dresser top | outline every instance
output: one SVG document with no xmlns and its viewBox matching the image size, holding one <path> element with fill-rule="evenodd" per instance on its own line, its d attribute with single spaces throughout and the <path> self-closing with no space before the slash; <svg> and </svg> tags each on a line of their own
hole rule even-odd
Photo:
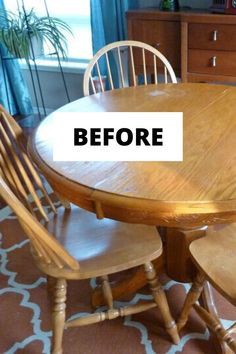
<svg viewBox="0 0 236 354">
<path fill-rule="evenodd" d="M 197 9 L 181 8 L 180 11 L 162 11 L 157 8 L 146 8 L 134 10 L 129 10 L 126 14 L 128 19 L 133 19 L 131 18 L 140 19 L 152 20 L 175 21 L 191 22 L 202 23 L 219 23 L 236 24 L 236 15 L 232 15 L 224 14 L 214 13 L 209 10 L 205 9 Z"/>
</svg>

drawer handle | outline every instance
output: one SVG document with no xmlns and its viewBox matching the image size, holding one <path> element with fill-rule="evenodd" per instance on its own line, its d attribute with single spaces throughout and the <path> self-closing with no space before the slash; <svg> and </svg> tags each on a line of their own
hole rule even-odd
<svg viewBox="0 0 236 354">
<path fill-rule="evenodd" d="M 211 65 L 212 67 L 216 67 L 216 63 L 217 57 L 215 56 L 214 55 L 211 59 Z"/>
<path fill-rule="evenodd" d="M 162 43 L 158 42 L 152 45 L 154 48 L 157 48 L 161 46 L 161 44 Z"/>
<path fill-rule="evenodd" d="M 216 31 L 215 29 L 213 32 L 213 41 L 217 41 L 218 33 L 217 29 Z"/>
</svg>

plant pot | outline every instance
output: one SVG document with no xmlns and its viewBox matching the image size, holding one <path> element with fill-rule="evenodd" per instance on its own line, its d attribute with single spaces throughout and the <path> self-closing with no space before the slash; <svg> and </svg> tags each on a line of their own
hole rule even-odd
<svg viewBox="0 0 236 354">
<path fill-rule="evenodd" d="M 31 38 L 30 47 L 30 59 L 36 59 L 44 55 L 44 51 L 43 42 L 42 40 L 37 38 L 35 36 Z"/>
<path fill-rule="evenodd" d="M 160 9 L 164 11 L 178 11 L 179 9 L 179 1 L 177 0 L 161 0 L 160 5 Z"/>
</svg>

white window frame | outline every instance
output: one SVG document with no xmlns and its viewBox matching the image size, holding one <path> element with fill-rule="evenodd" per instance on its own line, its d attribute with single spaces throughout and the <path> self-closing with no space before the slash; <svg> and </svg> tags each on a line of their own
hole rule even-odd
<svg viewBox="0 0 236 354">
<path fill-rule="evenodd" d="M 69 57 L 65 60 L 60 57 L 60 64 L 64 72 L 73 73 L 84 73 L 89 62 L 91 58 L 82 58 L 78 57 L 78 58 L 67 56 Z M 36 58 L 35 63 L 32 59 L 30 62 L 31 66 L 31 68 L 34 72 L 35 68 L 34 64 L 38 65 L 37 66 L 37 70 L 41 71 L 60 72 L 60 67 L 58 63 L 58 60 L 56 56 L 45 55 L 40 58 Z M 27 66 L 25 59 L 20 59 L 19 62 L 22 69 L 28 69 L 28 64 Z M 4 0 L 5 5 L 6 9 L 11 11 L 11 10 L 7 5 L 7 1 L 9 0 Z M 52 16 L 54 16 L 53 13 Z"/>
</svg>

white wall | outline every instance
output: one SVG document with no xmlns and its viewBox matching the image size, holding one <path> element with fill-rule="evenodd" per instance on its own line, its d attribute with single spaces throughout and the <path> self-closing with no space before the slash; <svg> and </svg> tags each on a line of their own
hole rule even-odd
<svg viewBox="0 0 236 354">
<path fill-rule="evenodd" d="M 51 71 L 39 70 L 39 77 L 42 88 L 43 95 L 45 106 L 49 112 L 50 111 L 54 110 L 67 103 L 68 101 L 63 83 L 61 74 L 59 72 Z M 83 74 L 79 73 L 68 73 L 68 72 L 64 74 L 69 94 L 71 101 L 75 100 L 79 98 L 83 97 L 82 86 L 83 78 Z M 36 107 L 35 94 L 34 96 L 32 82 L 30 75 L 29 70 L 23 68 L 23 74 L 30 90 L 31 95 L 33 102 L 33 106 Z M 33 71 L 35 85 L 37 83 L 35 71 Z M 41 100 L 39 106 L 43 106 Z M 38 93 L 37 97 L 40 97 Z M 38 92 L 38 87 L 36 91 Z"/>
</svg>

